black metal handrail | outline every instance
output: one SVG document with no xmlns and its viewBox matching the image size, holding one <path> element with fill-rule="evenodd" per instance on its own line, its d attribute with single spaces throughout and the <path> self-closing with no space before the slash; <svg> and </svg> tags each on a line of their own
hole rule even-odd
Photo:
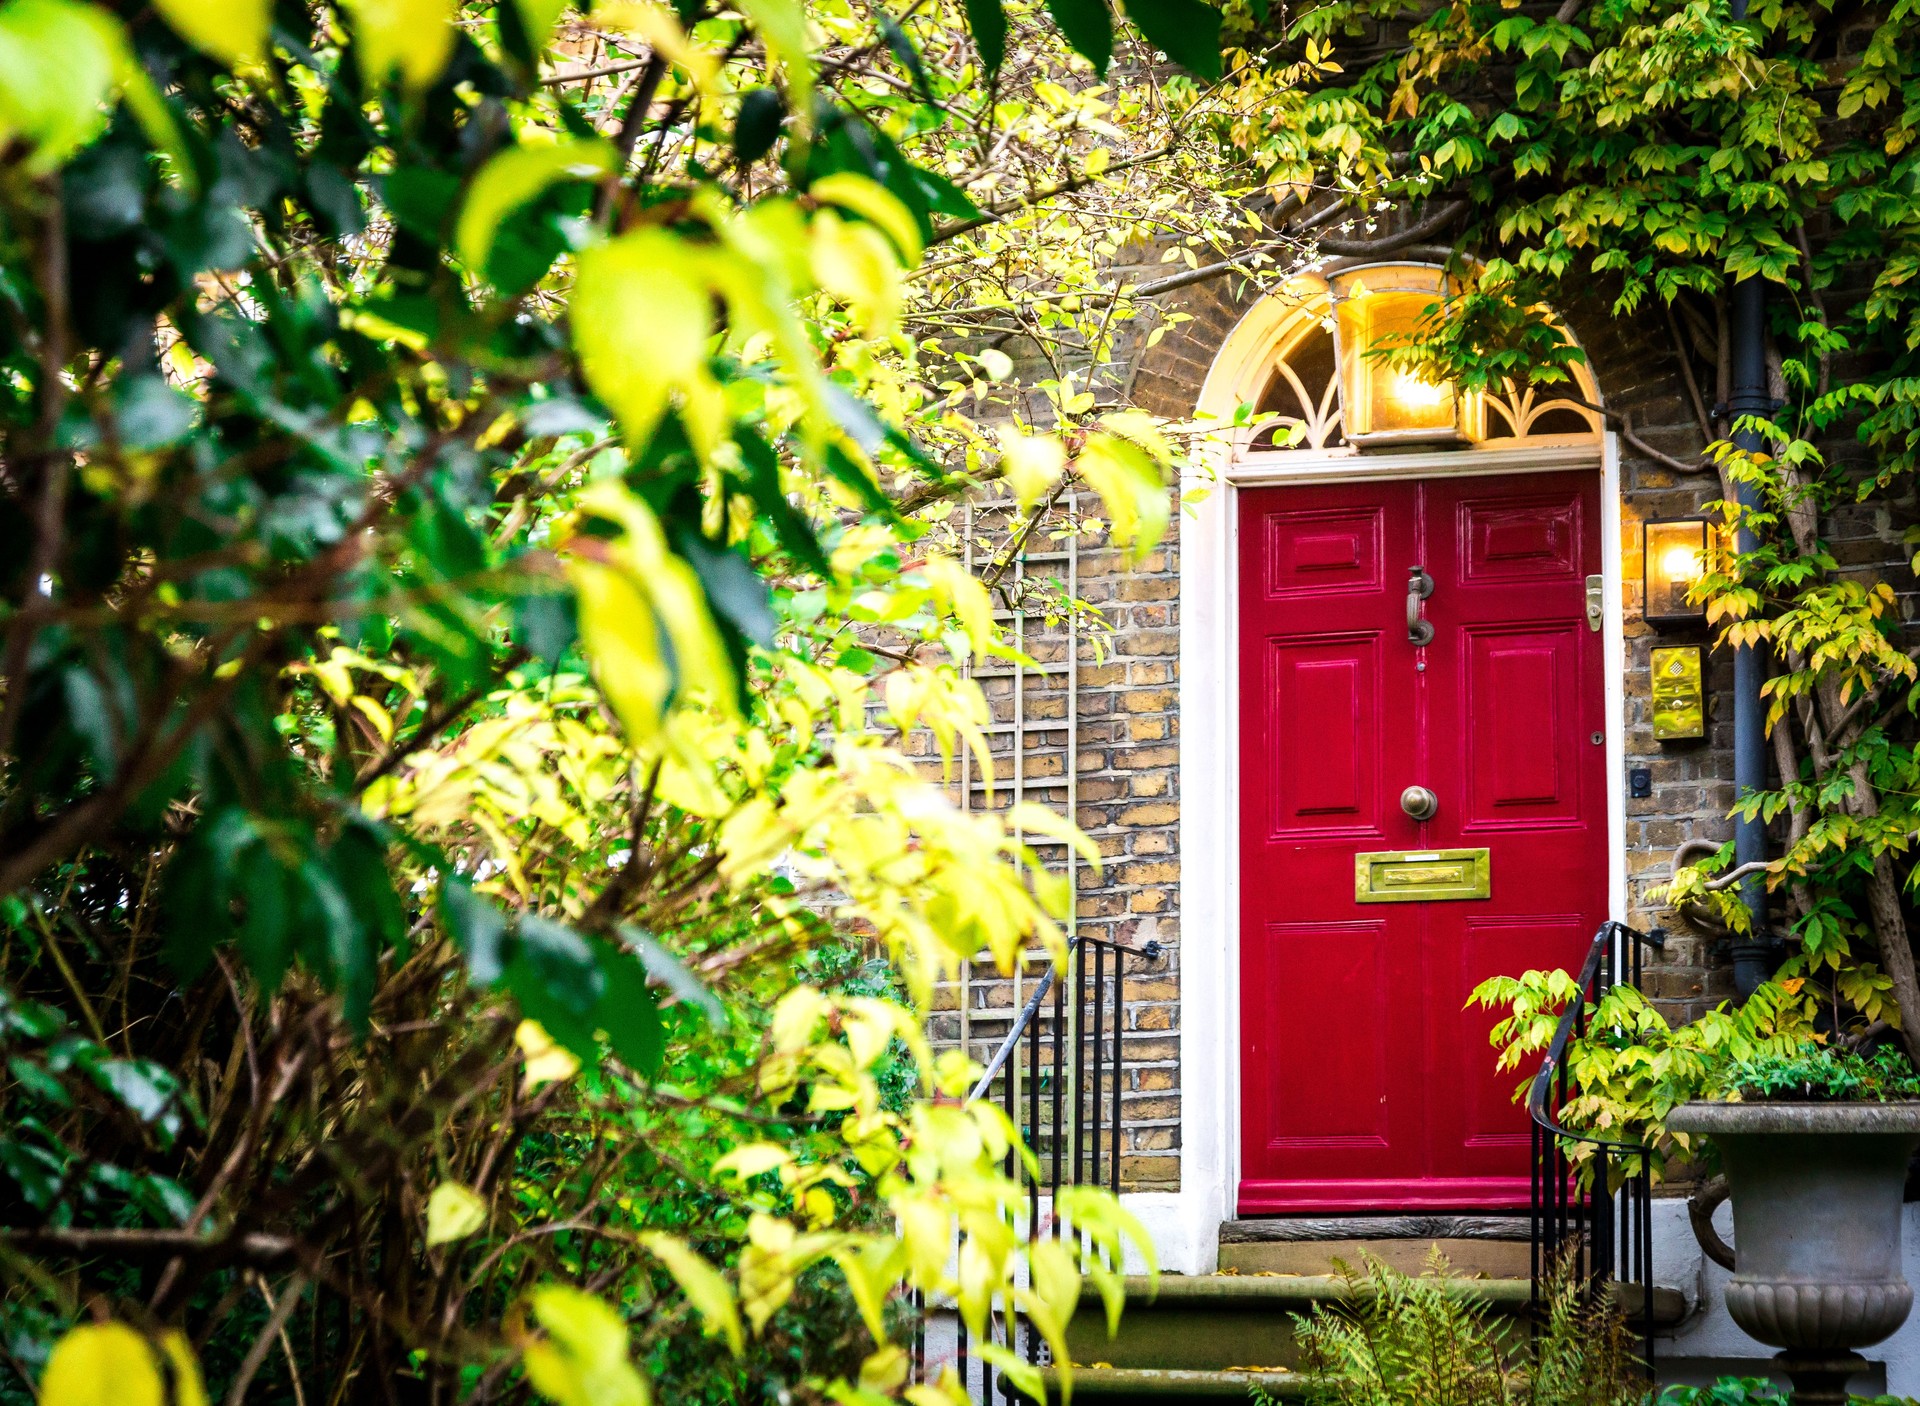
<svg viewBox="0 0 1920 1406">
<path fill-rule="evenodd" d="M 1622 981 L 1638 987 L 1643 976 L 1642 949 L 1663 947 L 1663 933 L 1642 933 L 1611 919 L 1598 928 L 1578 978 L 1576 994 L 1563 1012 L 1527 1095 L 1532 1144 L 1531 1261 L 1534 1302 L 1539 1307 L 1542 1283 L 1571 1259 L 1570 1270 L 1594 1292 L 1608 1292 L 1612 1283 L 1637 1286 L 1639 1326 L 1648 1370 L 1652 1370 L 1654 1318 L 1652 1263 L 1650 1148 L 1642 1144 L 1608 1139 L 1566 1127 L 1558 1115 L 1568 1096 L 1569 1079 L 1565 1064 L 1568 1047 L 1587 1032 L 1591 1009 Z M 1567 1150 L 1571 1142 L 1595 1148 L 1589 1176 L 1583 1187 Z M 1623 1177 L 1617 1195 L 1612 1189 L 1615 1157 L 1624 1163 L 1638 1158 L 1638 1166 Z"/>
<path fill-rule="evenodd" d="M 1029 1240 L 1062 1234 L 1058 1215 L 1041 1224 L 1042 1181 L 1049 1199 L 1068 1185 L 1102 1185 L 1119 1193 L 1124 1146 L 1126 962 L 1134 958 L 1157 960 L 1165 950 L 1155 939 L 1138 947 L 1084 935 L 1069 939 L 1063 962 L 1050 963 L 967 1097 L 969 1103 L 995 1095 L 1041 1168 L 1042 1177 L 1030 1176 L 1016 1150 L 1007 1154 L 1007 1174 L 1027 1187 Z M 977 1401 L 986 1404 L 1013 1394 L 1003 1375 L 981 1356 L 964 1321 L 957 1321 L 954 1363 L 964 1389 Z M 1042 1365 L 1045 1348 L 1032 1324 L 1021 1322 L 1010 1306 L 992 1315 L 986 1335 L 995 1346 L 1018 1352 L 1031 1364 Z M 913 1357 L 917 1377 L 927 1379 L 925 1323 L 916 1332 Z M 1066 1106 L 1071 1083 L 1073 1108 Z"/>
</svg>

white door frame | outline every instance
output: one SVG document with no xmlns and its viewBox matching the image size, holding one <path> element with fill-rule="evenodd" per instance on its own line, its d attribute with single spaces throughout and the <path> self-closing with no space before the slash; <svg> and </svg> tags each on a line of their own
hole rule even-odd
<svg viewBox="0 0 1920 1406">
<path fill-rule="evenodd" d="M 1219 1225 L 1234 1216 L 1239 1172 L 1238 865 L 1237 494 L 1242 487 L 1524 472 L 1600 471 L 1602 571 L 1606 582 L 1603 625 L 1610 914 L 1620 920 L 1626 915 L 1624 767 L 1624 633 L 1619 465 L 1616 437 L 1609 432 L 1594 440 L 1519 448 L 1382 455 L 1288 451 L 1238 455 L 1223 446 L 1212 464 L 1183 487 L 1180 532 L 1179 948 L 1180 958 L 1180 1190 L 1173 1193 L 1136 1193 L 1122 1198 L 1151 1232 L 1164 1270 L 1192 1275 L 1216 1269 Z M 1231 416 L 1248 369 L 1234 349 L 1247 349 L 1236 328 L 1211 369 L 1198 409 L 1223 424 Z M 1257 306 L 1241 326 L 1260 318 Z"/>
</svg>

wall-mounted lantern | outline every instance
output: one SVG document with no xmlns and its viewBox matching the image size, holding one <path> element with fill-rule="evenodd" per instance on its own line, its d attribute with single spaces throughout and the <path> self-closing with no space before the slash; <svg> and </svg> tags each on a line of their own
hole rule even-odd
<svg viewBox="0 0 1920 1406">
<path fill-rule="evenodd" d="M 1689 600 L 1692 589 L 1706 573 L 1709 560 L 1711 523 L 1704 516 L 1645 520 L 1642 530 L 1643 566 L 1643 613 L 1647 623 L 1661 629 L 1703 626 L 1707 620 L 1706 604 Z"/>
<path fill-rule="evenodd" d="M 1462 397 L 1452 382 L 1429 382 L 1381 357 L 1367 355 L 1369 349 L 1393 344 L 1418 330 L 1429 309 L 1446 298 L 1443 270 L 1408 265 L 1378 265 L 1342 271 L 1331 279 L 1342 396 L 1344 433 L 1349 442 L 1362 449 L 1466 442 Z"/>
</svg>

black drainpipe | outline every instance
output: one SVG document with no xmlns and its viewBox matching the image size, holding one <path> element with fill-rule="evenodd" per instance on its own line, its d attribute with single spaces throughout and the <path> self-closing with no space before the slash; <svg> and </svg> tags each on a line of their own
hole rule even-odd
<svg viewBox="0 0 1920 1406">
<path fill-rule="evenodd" d="M 1766 288 L 1762 277 L 1750 274 L 1731 289 L 1729 322 L 1731 374 L 1729 415 L 1735 422 L 1747 415 L 1771 416 L 1775 409 L 1770 393 L 1765 352 Z M 1757 645 L 1736 648 L 1734 667 L 1734 778 L 1736 798 L 1767 789 L 1766 741 L 1761 693 L 1766 664 Z M 1741 895 L 1752 922 L 1746 939 L 1732 944 L 1736 991 L 1744 999 L 1771 976 L 1764 875 L 1756 873 L 1741 882 Z M 1757 815 L 1735 820 L 1735 865 L 1763 862 L 1768 858 L 1765 822 Z M 1732 437 L 1736 448 L 1758 454 L 1767 450 L 1762 435 L 1751 430 L 1737 429 Z M 1759 491 L 1753 484 L 1737 483 L 1734 496 L 1744 510 L 1759 507 Z M 1743 524 L 1737 533 L 1737 550 L 1745 554 L 1756 549 L 1755 535 Z M 1731 0 L 1731 15 L 1737 22 L 1746 19 L 1748 0 Z"/>
<path fill-rule="evenodd" d="M 1736 422 L 1744 415 L 1772 415 L 1764 344 L 1765 288 L 1762 278 L 1752 275 L 1731 289 L 1731 390 L 1729 412 Z M 1759 646 L 1750 644 L 1736 648 L 1734 664 L 1734 784 L 1737 798 L 1766 789 L 1767 782 L 1766 740 L 1760 691 L 1766 668 Z M 1740 892 L 1751 919 L 1750 932 L 1732 947 L 1736 990 L 1743 1000 L 1771 976 L 1765 877 L 1757 872 L 1742 880 Z M 1766 823 L 1755 814 L 1735 819 L 1735 865 L 1743 865 L 1767 860 Z M 1761 434 L 1741 428 L 1732 435 L 1736 448 L 1755 453 L 1766 451 Z M 1744 510 L 1758 507 L 1759 496 L 1756 486 L 1743 482 L 1735 485 L 1736 498 Z M 1744 554 L 1755 550 L 1755 534 L 1743 523 L 1737 534 L 1737 549 Z"/>
</svg>

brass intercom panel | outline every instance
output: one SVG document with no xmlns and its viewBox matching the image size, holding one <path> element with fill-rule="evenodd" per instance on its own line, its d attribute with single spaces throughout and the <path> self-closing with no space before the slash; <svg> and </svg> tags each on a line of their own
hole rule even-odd
<svg viewBox="0 0 1920 1406">
<path fill-rule="evenodd" d="M 1653 733 L 1656 740 L 1664 741 L 1702 738 L 1705 734 L 1705 717 L 1703 675 L 1703 651 L 1698 645 L 1655 648 L 1651 654 Z"/>
</svg>

